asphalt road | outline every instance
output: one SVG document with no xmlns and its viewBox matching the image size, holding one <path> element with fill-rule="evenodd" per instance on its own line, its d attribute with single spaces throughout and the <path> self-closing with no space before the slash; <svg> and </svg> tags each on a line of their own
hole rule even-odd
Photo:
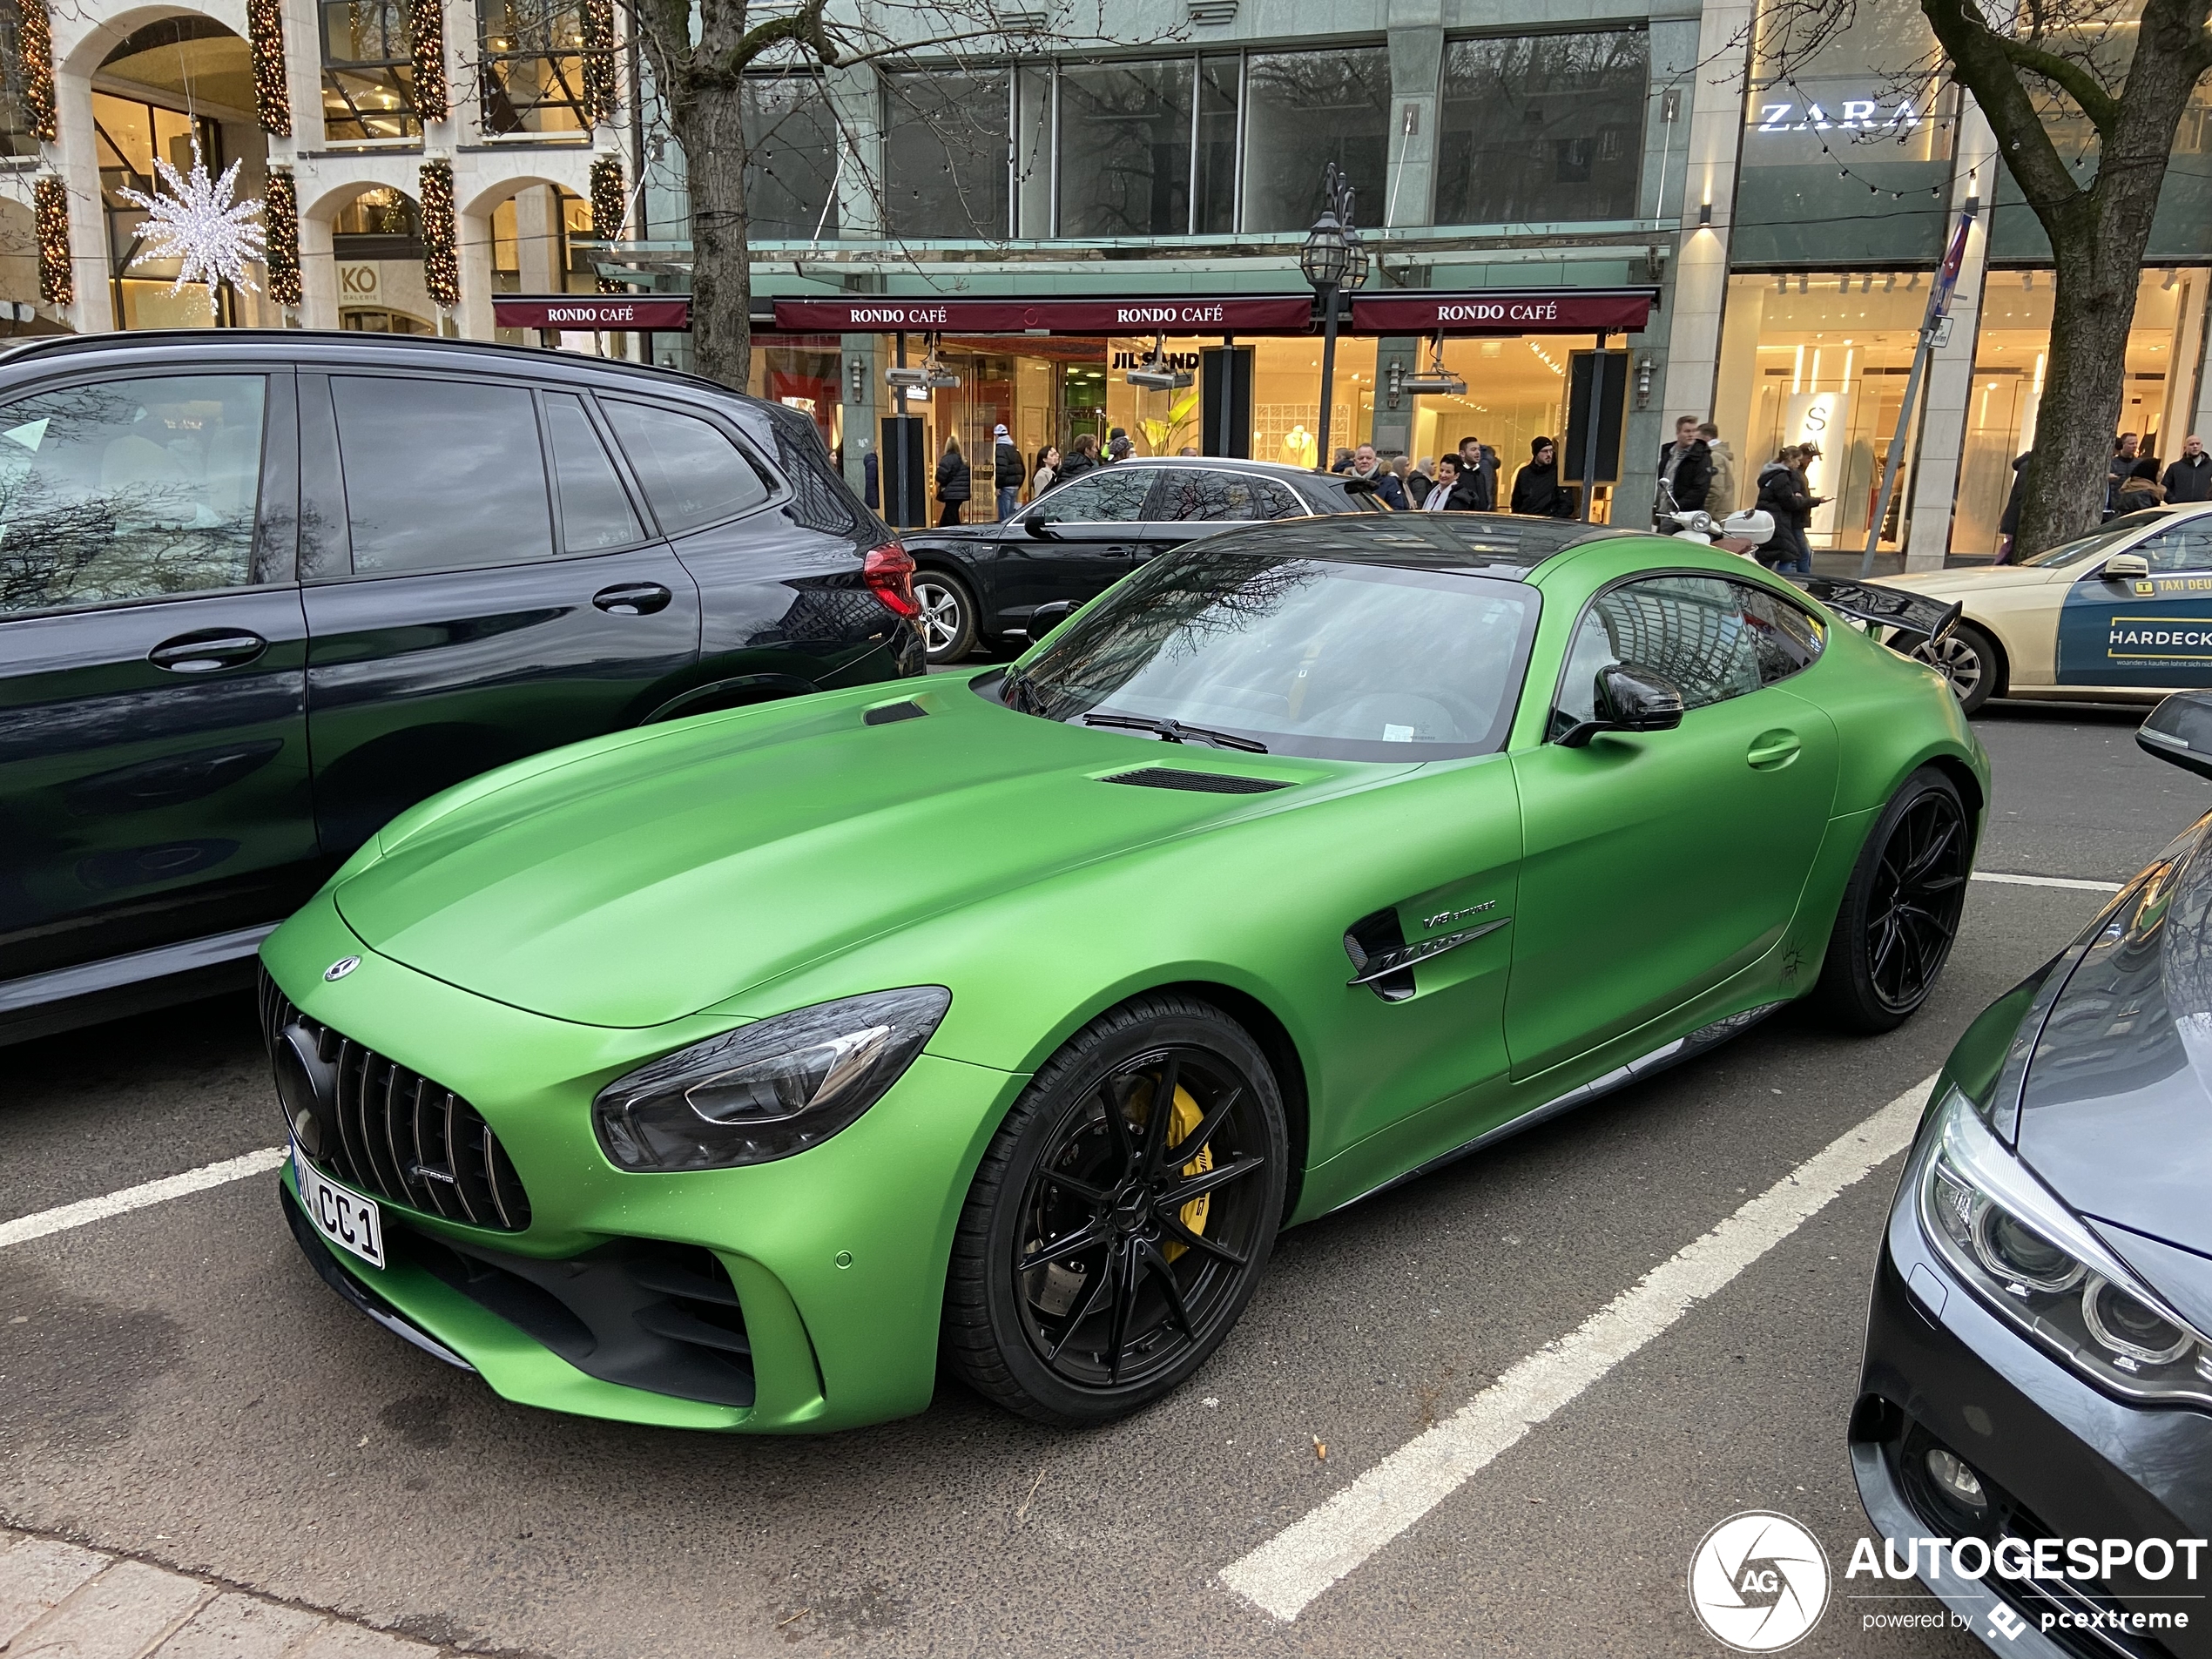
<svg viewBox="0 0 2212 1659">
<path fill-rule="evenodd" d="M 1715 1522 L 1753 1507 L 1792 1514 L 1823 1541 L 1838 1575 L 1865 1526 L 1843 1454 L 1871 1265 L 1897 1163 L 1882 1165 L 1284 1624 L 1224 1591 L 1215 1575 L 1634 1284 L 1642 1275 L 1931 1071 L 1978 1009 L 2061 945 L 2102 902 L 2095 892 L 1975 883 L 1959 947 L 1933 1001 L 1898 1033 L 1844 1041 L 1787 1013 L 1720 1050 L 1420 1182 L 1287 1235 L 1243 1325 L 1193 1386 L 1135 1420 L 1089 1435 L 1051 1433 L 1003 1416 L 949 1383 L 921 1418 L 826 1440 L 718 1440 L 560 1418 L 514 1406 L 360 1319 L 317 1281 L 280 1223 L 272 1177 L 242 1181 L 0 1251 L 0 1522 L 66 1536 L 453 1646 L 582 1659 L 650 1655 L 1028 1656 L 1715 1655 L 1683 1593 L 1689 1553 Z M 0 1222 L 273 1144 L 278 1130 L 248 1002 L 239 997 L 9 1051 L 0 1088 Z M 1981 869 L 2117 881 L 2212 805 L 2212 791 L 2135 751 L 2131 714 L 2000 705 L 1978 721 L 1998 774 Z M 1797 1653 L 1975 1655 L 1963 1634 L 1862 1630 L 1862 1604 L 1840 1596 Z"/>
</svg>

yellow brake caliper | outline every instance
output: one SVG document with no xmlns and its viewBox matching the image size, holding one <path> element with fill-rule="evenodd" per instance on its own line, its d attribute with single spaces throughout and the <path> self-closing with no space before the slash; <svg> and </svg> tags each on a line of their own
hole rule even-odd
<svg viewBox="0 0 2212 1659">
<path fill-rule="evenodd" d="M 1189 1091 L 1178 1083 L 1173 1099 L 1173 1114 L 1170 1126 L 1170 1141 L 1178 1143 L 1188 1137 L 1201 1124 L 1202 1114 Z M 1181 1207 L 1178 1217 L 1185 1230 L 1194 1234 L 1203 1234 L 1211 1204 L 1211 1195 L 1202 1195 Z M 1192 1177 L 1213 1170 L 1214 1160 L 1210 1143 L 1200 1149 L 1193 1159 L 1182 1167 L 1181 1174 Z M 1162 1254 L 1170 1264 L 1188 1251 L 1189 1246 L 1172 1239 L 1164 1244 Z"/>
</svg>

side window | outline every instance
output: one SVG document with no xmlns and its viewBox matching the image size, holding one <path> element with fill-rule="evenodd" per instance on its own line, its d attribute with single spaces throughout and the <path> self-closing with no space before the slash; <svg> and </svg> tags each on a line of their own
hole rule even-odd
<svg viewBox="0 0 2212 1659">
<path fill-rule="evenodd" d="M 253 585 L 253 545 L 266 388 L 264 376 L 239 374 L 116 380 L 43 393 L 0 407 L 0 614 L 141 599 Z"/>
<path fill-rule="evenodd" d="M 1817 659 L 1826 644 L 1823 626 L 1817 619 L 1787 600 L 1750 584 L 1732 583 L 1757 654 L 1761 685 L 1772 685 L 1798 672 Z"/>
<path fill-rule="evenodd" d="M 1163 469 L 1163 486 L 1148 516 L 1156 520 L 1186 522 L 1226 522 L 1259 520 L 1275 516 L 1264 505 L 1252 481 L 1238 474 L 1193 469 Z"/>
<path fill-rule="evenodd" d="M 586 552 L 624 546 L 642 539 L 643 530 L 615 467 L 577 395 L 549 392 L 544 398 L 564 550 L 572 552 Z"/>
<path fill-rule="evenodd" d="M 2199 517 L 2174 527 L 2145 540 L 2133 550 L 2146 559 L 2154 575 L 2212 570 L 2212 520 Z"/>
<path fill-rule="evenodd" d="M 1599 597 L 1584 615 L 1570 649 L 1557 711 L 1568 725 L 1594 715 L 1595 677 L 1602 669 L 1617 662 L 1658 672 L 1680 688 L 1686 709 L 1694 709 L 1757 690 L 1764 682 L 1755 627 L 1743 612 L 1744 585 L 1709 577 L 1659 577 L 1622 585 Z"/>
<path fill-rule="evenodd" d="M 1309 516 L 1312 510 L 1292 490 L 1273 479 L 1253 478 L 1246 481 L 1254 493 L 1256 509 L 1253 516 L 1261 518 L 1274 519 Z"/>
<path fill-rule="evenodd" d="M 745 454 L 719 428 L 702 417 L 610 398 L 602 403 L 664 534 L 673 536 L 728 518 L 761 504 L 770 497 L 770 489 Z"/>
<path fill-rule="evenodd" d="M 1041 523 L 1133 523 L 1140 518 L 1158 469 L 1117 464 L 1087 473 L 1070 483 L 1052 489 L 1033 511 Z"/>
<path fill-rule="evenodd" d="M 544 461 L 532 395 L 525 387 L 394 377 L 333 376 L 329 382 L 337 419 L 354 571 L 361 574 L 507 564 L 550 558 L 554 551 Z"/>
</svg>

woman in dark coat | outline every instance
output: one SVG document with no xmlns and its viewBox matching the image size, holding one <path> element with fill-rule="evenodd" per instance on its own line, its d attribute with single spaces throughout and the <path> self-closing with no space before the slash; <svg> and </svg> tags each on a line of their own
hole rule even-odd
<svg viewBox="0 0 2212 1659">
<path fill-rule="evenodd" d="M 945 449 L 935 469 L 936 496 L 941 505 L 940 526 L 958 524 L 971 492 L 971 470 L 961 455 L 956 433 L 948 437 Z"/>
<path fill-rule="evenodd" d="M 2013 479 L 1999 522 L 2000 544 L 1993 562 L 1999 565 L 2013 563 L 2025 491 L 2026 470 L 2032 452 L 2023 452 L 2013 462 Z"/>
<path fill-rule="evenodd" d="M 2160 466 L 2155 458 L 2145 456 L 2134 462 L 2128 476 L 2121 482 L 2115 495 L 2116 516 L 2160 505 L 2164 502 L 2165 493 L 2159 482 Z"/>
<path fill-rule="evenodd" d="M 1532 460 L 1517 471 L 1512 489 L 1510 508 L 1512 513 L 1564 519 L 1574 516 L 1570 501 L 1558 477 L 1555 445 L 1550 438 L 1539 436 L 1532 441 Z"/>
<path fill-rule="evenodd" d="M 1775 526 L 1768 542 L 1757 551 L 1760 562 L 1778 570 L 1797 564 L 1800 547 L 1797 527 L 1801 516 L 1809 516 L 1811 502 L 1797 466 L 1800 452 L 1794 447 L 1785 448 L 1759 472 L 1756 508 L 1769 514 Z"/>
</svg>

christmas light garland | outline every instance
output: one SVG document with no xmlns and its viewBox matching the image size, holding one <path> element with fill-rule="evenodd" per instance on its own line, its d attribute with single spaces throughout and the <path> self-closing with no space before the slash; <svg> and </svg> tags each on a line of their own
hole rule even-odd
<svg viewBox="0 0 2212 1659">
<path fill-rule="evenodd" d="M 299 251 L 299 228 L 296 179 L 289 170 L 272 167 L 266 179 L 264 202 L 266 267 L 269 293 L 278 306 L 294 310 L 301 305 L 303 296 Z"/>
<path fill-rule="evenodd" d="M 293 132 L 280 0 L 247 0 L 246 13 L 257 119 L 270 135 L 289 138 Z"/>
<path fill-rule="evenodd" d="M 443 48 L 443 0 L 413 0 L 409 9 L 410 48 L 414 77 L 414 91 L 416 111 L 424 124 L 446 119 L 449 112 L 448 88 Z"/>
<path fill-rule="evenodd" d="M 588 125 L 612 125 L 618 114 L 617 46 L 613 0 L 583 0 L 582 83 L 583 112 Z"/>
<path fill-rule="evenodd" d="M 57 119 L 50 19 L 45 0 L 21 0 L 18 10 L 17 44 L 25 116 L 32 133 L 50 143 L 57 139 Z"/>
<path fill-rule="evenodd" d="M 421 212 L 426 285 L 430 300 L 442 309 L 451 309 L 460 304 L 461 291 L 456 248 L 456 229 L 454 172 L 450 163 L 441 158 L 424 162 L 420 170 L 420 199 Z"/>
<path fill-rule="evenodd" d="M 618 157 L 605 155 L 594 159 L 590 171 L 590 184 L 593 239 L 603 242 L 619 238 L 626 212 L 626 188 L 623 165 Z M 624 292 L 624 286 L 603 275 L 597 280 L 599 292 L 611 293 Z"/>
<path fill-rule="evenodd" d="M 37 179 L 34 185 L 34 221 L 37 248 L 41 300 L 51 306 L 65 307 L 73 301 L 74 289 L 70 248 L 70 231 L 66 189 L 61 178 L 49 174 Z"/>
</svg>

